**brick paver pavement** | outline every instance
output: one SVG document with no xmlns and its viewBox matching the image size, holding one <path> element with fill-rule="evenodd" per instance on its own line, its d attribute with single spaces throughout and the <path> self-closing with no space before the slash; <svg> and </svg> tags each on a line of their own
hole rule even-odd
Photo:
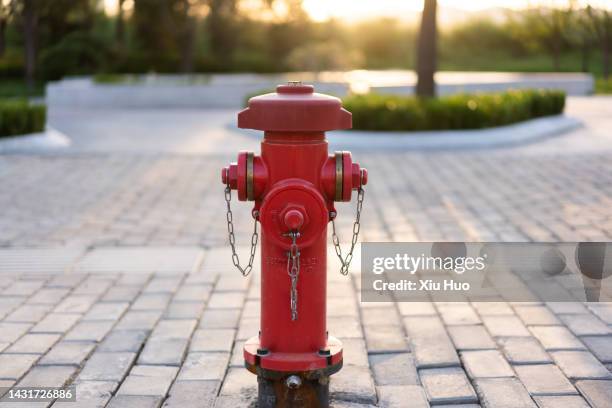
<svg viewBox="0 0 612 408">
<path fill-rule="evenodd" d="M 259 309 L 259 270 L 245 280 L 231 267 L 226 241 L 219 168 L 230 159 L 224 154 L 197 155 L 71 152 L 49 155 L 6 155 L 0 157 L 0 342 L 0 387 L 77 385 L 78 403 L 29 404 L 38 407 L 252 407 L 256 394 L 256 379 L 243 368 L 241 348 L 244 340 L 257 332 Z M 345 346 L 345 368 L 332 378 L 333 407 L 590 407 L 610 407 L 612 395 L 612 304 L 479 302 L 451 303 L 359 303 L 359 265 L 347 277 L 339 276 L 333 258 L 329 270 L 329 332 L 341 338 Z M 581 151 L 568 150 L 563 139 L 525 148 L 458 153 L 358 152 L 354 156 L 371 171 L 363 218 L 363 241 L 461 240 L 476 241 L 561 241 L 612 240 L 612 165 L 609 145 Z M 251 227 L 246 203 L 234 203 L 239 239 L 246 244 Z M 353 205 L 340 205 L 340 229 L 345 240 L 350 232 Z"/>
</svg>

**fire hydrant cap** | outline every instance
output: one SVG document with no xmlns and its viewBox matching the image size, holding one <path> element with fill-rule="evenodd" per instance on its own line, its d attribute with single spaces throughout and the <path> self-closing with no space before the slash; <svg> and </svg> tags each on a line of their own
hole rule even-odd
<svg viewBox="0 0 612 408">
<path fill-rule="evenodd" d="M 324 94 L 315 93 L 313 85 L 304 85 L 299 82 L 292 82 L 288 84 L 277 86 L 276 93 L 270 93 L 254 97 L 249 100 L 248 108 L 241 111 L 238 116 L 238 127 L 268 131 L 287 131 L 291 132 L 310 131 L 326 131 L 340 129 L 348 129 L 352 127 L 351 113 L 342 108 L 340 99 Z"/>
</svg>

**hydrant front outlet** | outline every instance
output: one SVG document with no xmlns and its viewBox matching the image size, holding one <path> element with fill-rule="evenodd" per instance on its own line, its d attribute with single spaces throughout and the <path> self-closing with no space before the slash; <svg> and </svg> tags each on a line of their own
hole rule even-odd
<svg viewBox="0 0 612 408">
<path fill-rule="evenodd" d="M 331 96 L 315 93 L 312 86 L 295 82 L 277 87 L 277 92 L 251 98 L 248 107 L 238 114 L 238 127 L 264 131 L 260 156 L 250 152 L 239 152 L 237 161 L 222 169 L 222 181 L 226 187 L 227 219 L 233 264 L 245 275 L 250 273 L 259 237 L 257 223 L 261 223 L 261 309 L 260 334 L 245 342 L 244 355 L 246 368 L 258 376 L 259 407 L 329 407 L 329 376 L 340 370 L 343 364 L 342 343 L 327 333 L 326 320 L 327 260 L 327 226 L 331 220 L 333 228 L 333 243 L 342 265 L 341 272 L 346 275 L 358 235 L 360 216 L 364 193 L 363 187 L 367 182 L 367 171 L 352 161 L 351 153 L 343 151 L 329 155 L 325 131 L 351 128 L 351 114 L 342 108 L 340 100 Z M 254 227 L 248 266 L 241 265 L 237 255 L 230 204 L 232 190 L 236 190 L 239 201 L 253 201 Z M 350 249 L 346 257 L 341 254 L 334 222 L 337 213 L 333 203 L 337 201 L 351 201 L 352 191 L 357 191 L 357 214 Z"/>
</svg>

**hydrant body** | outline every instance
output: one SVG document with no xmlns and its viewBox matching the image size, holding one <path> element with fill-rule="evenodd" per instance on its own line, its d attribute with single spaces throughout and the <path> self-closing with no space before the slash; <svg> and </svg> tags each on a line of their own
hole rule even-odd
<svg viewBox="0 0 612 408">
<path fill-rule="evenodd" d="M 352 161 L 350 153 L 340 151 L 330 156 L 324 131 L 351 128 L 351 114 L 342 108 L 339 99 L 313 92 L 313 87 L 296 83 L 277 87 L 277 92 L 252 98 L 247 108 L 238 114 L 238 127 L 264 130 L 260 157 L 250 152 L 239 153 L 237 162 L 222 170 L 223 181 L 229 188 L 237 190 L 239 200 L 254 201 L 253 215 L 261 223 L 261 310 L 260 333 L 246 342 L 244 348 L 245 366 L 259 377 L 259 407 L 327 407 L 329 376 L 342 367 L 342 344 L 327 333 L 326 322 L 327 255 L 327 224 L 336 214 L 334 201 L 350 201 L 352 190 L 360 189 L 367 181 L 367 172 Z"/>
</svg>

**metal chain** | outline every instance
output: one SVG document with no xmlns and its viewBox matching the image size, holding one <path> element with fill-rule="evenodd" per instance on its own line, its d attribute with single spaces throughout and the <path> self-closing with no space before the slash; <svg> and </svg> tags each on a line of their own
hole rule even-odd
<svg viewBox="0 0 612 408">
<path fill-rule="evenodd" d="M 345 276 L 348 274 L 351 261 L 353 257 L 353 252 L 357 242 L 360 230 L 360 220 L 363 204 L 364 197 L 365 193 L 363 187 L 360 187 L 358 191 L 356 210 L 356 218 L 353 225 L 353 231 L 350 249 L 345 258 L 343 255 L 336 230 L 335 222 L 336 214 L 333 214 L 332 220 L 332 239 L 336 254 L 341 263 L 340 273 Z"/>
<path fill-rule="evenodd" d="M 292 240 L 292 244 L 288 253 L 287 270 L 289 276 L 291 280 L 290 300 L 291 320 L 294 321 L 298 319 L 297 304 L 298 299 L 297 288 L 297 283 L 300 271 L 300 252 L 296 242 L 298 237 L 300 236 L 299 232 L 291 232 L 287 234 Z"/>
<path fill-rule="evenodd" d="M 236 245 L 233 222 L 233 214 L 231 210 L 231 189 L 228 183 L 225 189 L 225 199 L 227 207 L 226 219 L 230 246 L 231 246 L 232 256 L 232 261 L 235 267 L 240 271 L 242 275 L 246 277 L 252 270 L 259 235 L 257 226 L 258 222 L 258 214 L 254 212 L 254 226 L 251 238 L 251 246 L 248 264 L 244 267 L 240 266 L 240 261 L 236 251 Z"/>
</svg>

